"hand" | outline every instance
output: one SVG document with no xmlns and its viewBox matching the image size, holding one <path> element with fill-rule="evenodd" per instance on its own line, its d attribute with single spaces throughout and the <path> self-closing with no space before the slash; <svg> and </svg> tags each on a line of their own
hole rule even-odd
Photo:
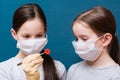
<svg viewBox="0 0 120 80">
<path fill-rule="evenodd" d="M 38 68 L 43 62 L 43 58 L 39 55 L 41 54 L 31 54 L 33 55 L 29 55 L 23 59 L 25 60 L 22 61 L 22 65 L 21 65 L 23 69 L 24 73 L 25 72 L 27 80 L 39 80 L 40 76 L 40 74 Z"/>
</svg>

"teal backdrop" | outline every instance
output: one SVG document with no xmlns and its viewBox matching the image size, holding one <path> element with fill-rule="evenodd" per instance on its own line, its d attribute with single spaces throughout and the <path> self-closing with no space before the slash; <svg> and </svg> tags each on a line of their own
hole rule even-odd
<svg viewBox="0 0 120 80">
<path fill-rule="evenodd" d="M 111 10 L 113 14 L 115 17 L 117 25 L 117 33 L 116 33 L 120 41 L 120 32 L 119 34 L 120 28 L 120 0 L 0 0 L 0 62 L 4 61 L 16 55 L 18 50 L 16 47 L 16 42 L 12 37 L 10 31 L 10 30 L 12 26 L 12 19 L 14 11 L 19 7 L 24 4 L 33 2 L 39 4 L 42 8 L 46 16 L 48 25 L 48 31 L 47 33 L 49 41 L 46 47 L 47 49 L 48 47 L 51 51 L 51 54 L 50 54 L 53 58 L 61 61 L 66 67 L 67 70 L 72 64 L 73 64 L 82 60 L 75 54 L 71 41 L 75 39 L 72 32 L 71 25 L 74 18 L 80 13 L 86 10 L 95 6 L 103 6 Z"/>
</svg>

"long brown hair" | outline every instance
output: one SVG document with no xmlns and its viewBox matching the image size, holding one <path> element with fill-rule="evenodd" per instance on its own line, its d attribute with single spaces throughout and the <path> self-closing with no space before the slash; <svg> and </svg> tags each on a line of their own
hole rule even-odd
<svg viewBox="0 0 120 80">
<path fill-rule="evenodd" d="M 46 18 L 43 11 L 40 7 L 41 6 L 36 5 L 38 4 L 30 3 L 30 4 L 26 4 L 17 9 L 14 14 L 13 19 L 13 28 L 16 32 L 16 34 L 22 25 L 23 24 L 27 21 L 30 20 L 34 19 L 36 17 L 40 18 L 44 24 L 44 29 L 46 34 L 47 26 Z M 45 54 L 41 56 L 44 58 L 43 66 L 44 72 L 44 76 L 45 80 L 60 80 L 58 75 L 57 72 L 53 59 L 48 55 Z"/>
<path fill-rule="evenodd" d="M 95 7 L 89 10 L 84 12 L 75 18 L 74 22 L 73 23 L 77 21 L 77 22 L 81 21 L 91 26 L 89 27 L 99 36 L 100 36 L 106 33 L 110 33 L 112 36 L 113 37 L 109 47 L 109 53 L 111 57 L 114 61 L 120 65 L 120 55 L 119 44 L 118 39 L 116 35 L 116 24 L 113 14 L 110 12 L 111 11 L 103 7 L 99 6 L 98 6 L 96 7 Z"/>
</svg>

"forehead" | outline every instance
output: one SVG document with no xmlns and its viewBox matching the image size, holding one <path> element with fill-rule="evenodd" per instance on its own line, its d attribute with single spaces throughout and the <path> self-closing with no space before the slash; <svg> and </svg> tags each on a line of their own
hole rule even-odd
<svg viewBox="0 0 120 80">
<path fill-rule="evenodd" d="M 43 22 L 41 22 L 43 21 L 38 18 L 34 18 L 34 19 L 26 21 L 20 28 L 18 31 L 18 33 L 37 33 L 35 32 L 39 33 L 37 32 L 43 32 L 44 33 L 45 32 L 44 27 L 45 27 Z"/>
<path fill-rule="evenodd" d="M 91 36 L 92 35 L 96 35 L 96 34 L 90 27 L 90 26 L 82 22 L 75 22 L 73 25 L 73 31 L 75 35 L 75 36 L 82 35 L 86 35 Z"/>
</svg>

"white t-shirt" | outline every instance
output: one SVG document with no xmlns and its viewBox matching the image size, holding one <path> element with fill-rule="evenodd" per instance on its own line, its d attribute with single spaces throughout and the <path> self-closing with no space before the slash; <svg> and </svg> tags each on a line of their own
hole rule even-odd
<svg viewBox="0 0 120 80">
<path fill-rule="evenodd" d="M 18 66 L 16 65 L 22 61 L 22 59 L 18 59 L 14 57 L 12 58 L 10 58 L 10 59 L 0 63 L 0 80 L 25 80 L 26 78 L 24 71 L 23 71 L 21 66 Z M 54 60 L 55 65 L 58 72 L 59 77 L 63 79 L 61 80 L 65 80 L 66 78 L 66 70 L 64 66 L 60 61 Z M 39 68 L 40 76 L 40 80 L 44 80 L 44 74 L 42 64 Z"/>
<path fill-rule="evenodd" d="M 116 64 L 112 66 L 100 69 L 97 69 L 90 66 L 84 61 L 74 64 L 69 68 L 67 76 L 67 80 L 120 80 L 120 66 L 117 64 Z"/>
</svg>

